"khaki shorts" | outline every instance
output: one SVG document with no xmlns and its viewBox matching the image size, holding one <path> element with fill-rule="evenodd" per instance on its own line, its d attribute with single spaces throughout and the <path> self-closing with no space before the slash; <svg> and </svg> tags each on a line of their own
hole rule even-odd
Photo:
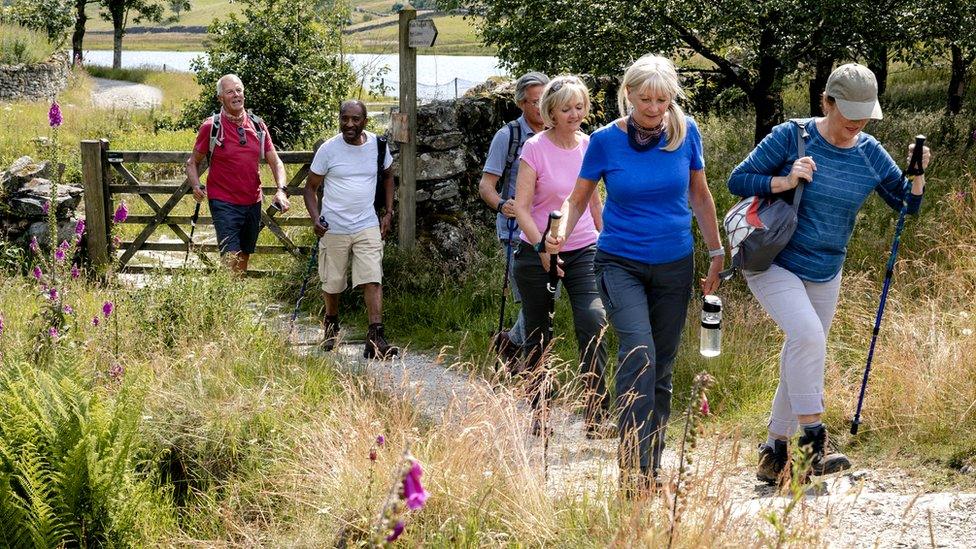
<svg viewBox="0 0 976 549">
<path fill-rule="evenodd" d="M 352 256 L 352 278 L 354 287 L 369 283 L 382 283 L 382 273 L 383 243 L 378 225 L 353 234 L 334 234 L 326 232 L 319 242 L 318 270 L 322 281 L 322 288 L 326 293 L 337 294 L 346 289 L 350 255 Z"/>
</svg>

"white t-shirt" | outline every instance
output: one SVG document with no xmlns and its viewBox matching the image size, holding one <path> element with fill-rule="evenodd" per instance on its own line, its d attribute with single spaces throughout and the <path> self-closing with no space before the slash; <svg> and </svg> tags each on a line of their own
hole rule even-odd
<svg viewBox="0 0 976 549">
<path fill-rule="evenodd" d="M 338 134 L 322 144 L 316 152 L 310 167 L 310 171 L 324 177 L 321 212 L 329 226 L 329 232 L 336 234 L 352 234 L 380 224 L 373 208 L 377 183 L 377 158 L 378 152 L 376 135 L 365 130 L 366 140 L 363 145 L 350 145 Z M 387 146 L 384 162 L 384 169 L 389 168 L 393 161 L 391 154 Z"/>
</svg>

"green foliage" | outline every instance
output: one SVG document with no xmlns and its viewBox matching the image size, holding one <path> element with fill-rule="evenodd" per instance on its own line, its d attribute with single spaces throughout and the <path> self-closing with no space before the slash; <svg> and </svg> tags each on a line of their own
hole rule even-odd
<svg viewBox="0 0 976 549">
<path fill-rule="evenodd" d="M 140 83 L 145 83 L 150 76 L 156 73 L 153 69 L 145 68 L 137 68 L 115 69 L 108 67 L 96 65 L 88 65 L 85 70 L 92 76 L 98 78 L 103 78 Z"/>
<path fill-rule="evenodd" d="M 123 385 L 113 398 L 104 398 L 99 388 L 91 386 L 74 370 L 48 372 L 22 363 L 0 372 L 0 518 L 4 526 L 0 539 L 7 547 L 34 546 L 38 547 L 128 545 L 134 541 L 132 529 L 142 503 L 138 486 L 142 481 L 135 474 L 134 456 L 142 399 L 132 386 Z"/>
<path fill-rule="evenodd" d="M 0 22 L 0 64 L 28 64 L 41 62 L 50 57 L 55 48 L 42 32 L 30 29 L 18 24 Z"/>
<path fill-rule="evenodd" d="M 217 21 L 209 27 L 210 43 L 205 59 L 199 59 L 191 65 L 202 88 L 200 97 L 188 105 L 184 111 L 183 123 L 190 127 L 196 127 L 209 115 L 219 109 L 214 88 L 217 81 L 223 74 L 234 73 L 240 77 L 245 87 L 246 105 L 265 120 L 271 131 L 274 141 L 286 147 L 313 143 L 336 126 L 338 106 L 346 96 L 352 81 L 352 69 L 341 59 L 341 13 L 334 11 L 311 17 L 313 1 L 245 0 L 242 14 L 233 13 L 226 19 Z"/>
<path fill-rule="evenodd" d="M 54 49 L 58 49 L 64 43 L 68 29 L 74 25 L 73 0 L 17 0 L 12 7 L 12 18 L 23 26 L 45 33 L 49 41 L 54 45 Z"/>
</svg>

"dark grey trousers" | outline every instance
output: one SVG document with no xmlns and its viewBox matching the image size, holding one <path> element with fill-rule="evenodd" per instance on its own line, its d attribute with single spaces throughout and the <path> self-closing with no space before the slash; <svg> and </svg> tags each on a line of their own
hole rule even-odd
<svg viewBox="0 0 976 549">
<path fill-rule="evenodd" d="M 593 265 L 595 245 L 560 254 L 564 276 L 560 281 L 568 294 L 571 303 L 584 385 L 588 421 L 598 421 L 609 405 L 604 377 L 607 354 L 606 346 L 603 335 L 607 325 L 606 314 L 596 286 Z M 522 309 L 525 323 L 526 343 L 523 349 L 526 373 L 538 373 L 539 361 L 543 354 L 542 340 L 549 321 L 548 317 L 551 295 L 546 288 L 549 273 L 543 267 L 538 255 L 529 244 L 522 242 L 516 257 L 514 275 L 522 296 Z M 534 391 L 533 406 L 537 407 L 543 392 L 550 388 Z"/>
<path fill-rule="evenodd" d="M 619 424 L 621 437 L 620 456 L 621 466 L 656 472 L 659 468 L 671 406 L 673 365 L 684 326 L 694 273 L 694 264 L 692 254 L 674 262 L 652 265 L 597 251 L 594 262 L 598 286 L 611 324 L 619 339 L 618 365 L 616 384 L 620 414 Z"/>
</svg>

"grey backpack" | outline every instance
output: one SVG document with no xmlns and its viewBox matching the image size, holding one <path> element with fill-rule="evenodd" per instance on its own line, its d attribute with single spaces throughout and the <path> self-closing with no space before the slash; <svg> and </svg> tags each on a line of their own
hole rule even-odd
<svg viewBox="0 0 976 549">
<path fill-rule="evenodd" d="M 724 279 L 730 279 L 737 270 L 763 271 L 769 268 L 775 258 L 790 241 L 797 225 L 797 213 L 801 201 L 804 185 L 802 180 L 795 190 L 791 204 L 782 197 L 784 193 L 768 196 L 753 196 L 743 199 L 730 209 L 724 218 L 723 223 L 731 250 L 731 267 L 720 275 Z M 805 139 L 809 136 L 805 126 L 810 119 L 791 119 L 796 131 L 797 143 L 797 159 L 805 156 Z"/>
</svg>

